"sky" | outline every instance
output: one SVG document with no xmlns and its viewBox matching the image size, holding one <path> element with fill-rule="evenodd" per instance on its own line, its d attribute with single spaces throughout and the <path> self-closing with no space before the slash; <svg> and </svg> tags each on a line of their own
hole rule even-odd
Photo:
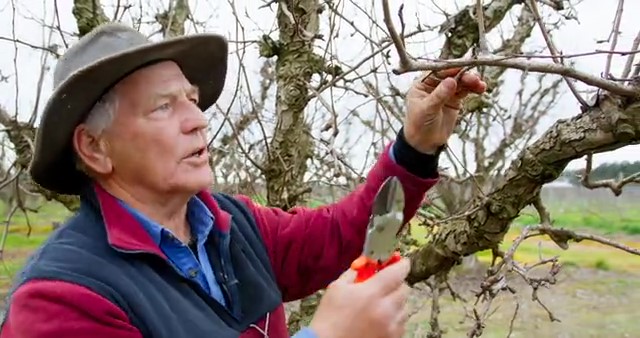
<svg viewBox="0 0 640 338">
<path fill-rule="evenodd" d="M 19 46 L 16 51 L 12 42 L 6 41 L 14 36 L 21 41 L 40 46 L 49 39 L 49 31 L 42 31 L 42 18 L 50 25 L 54 16 L 54 0 L 37 1 L 29 0 L 0 0 L 0 40 L 0 75 L 9 77 L 6 82 L 0 84 L 0 104 L 19 115 L 20 119 L 27 120 L 34 110 L 42 60 L 42 53 L 29 47 Z M 245 35 L 244 39 L 257 39 L 266 31 L 273 31 L 275 27 L 274 9 L 255 7 L 265 1 L 236 1 L 231 4 L 227 2 L 198 0 L 191 1 L 192 11 L 198 20 L 206 22 L 206 30 L 225 35 L 231 41 L 230 50 L 235 51 L 242 46 L 232 41 L 243 39 L 237 35 L 238 22 L 243 26 Z M 575 7 L 579 22 L 569 21 L 559 30 L 553 32 L 555 44 L 566 54 L 591 51 L 609 48 L 607 44 L 597 44 L 596 40 L 607 39 L 618 1 L 610 0 L 585 0 Z M 440 24 L 444 17 L 437 13 L 437 7 L 453 12 L 457 6 L 464 6 L 474 1 L 422 1 L 405 1 L 405 20 L 408 27 L 419 22 L 433 26 Z M 342 22 L 340 34 L 330 46 L 344 62 L 357 63 L 366 50 L 366 46 L 351 27 Z M 364 31 L 368 31 L 371 21 L 361 13 L 369 12 L 376 17 L 378 25 L 383 25 L 380 1 L 360 1 L 361 10 L 351 4 L 339 1 L 333 1 L 342 7 L 343 14 Z M 624 9 L 618 50 L 627 50 L 640 27 L 632 13 L 640 13 L 640 1 L 626 1 Z M 544 131 L 559 118 L 568 118 L 580 112 L 576 100 L 570 93 L 565 93 L 537 130 Z M 603 162 L 640 160 L 640 146 L 628 146 L 622 149 L 594 156 L 595 165 Z M 408 47 L 412 52 L 433 55 L 437 54 L 442 42 L 442 36 L 432 33 L 423 35 Z M 57 0 L 61 28 L 69 32 L 76 32 L 76 26 L 71 12 L 72 0 Z M 604 68 L 605 57 L 601 55 L 576 59 L 576 67 L 587 73 L 600 74 Z M 40 111 L 52 89 L 52 72 L 55 62 L 50 57 L 47 63 L 48 71 L 43 79 L 39 105 L 35 110 Z M 249 70 L 249 74 L 256 74 L 261 64 L 255 45 L 250 45 L 242 62 Z M 345 112 L 363 104 L 361 96 L 353 95 L 334 100 L 338 107 Z M 517 88 L 519 72 L 513 71 L 507 76 L 503 94 L 507 101 Z M 143 0 L 143 11 L 148 14 L 167 7 L 169 0 L 159 1 Z M 415 74 L 405 74 L 391 77 L 391 81 L 401 89 L 406 89 Z M 232 86 L 239 63 L 238 57 L 230 57 L 228 84 Z M 512 27 L 507 21 L 490 36 L 490 44 L 495 44 L 499 33 Z M 537 28 L 529 42 L 529 46 L 544 46 Z M 615 57 L 612 69 L 614 74 L 622 69 L 625 58 Z M 220 99 L 221 103 L 229 102 L 233 96 L 232 90 L 227 90 Z M 358 147 L 365 149 L 369 144 L 355 144 L 355 163 L 363 159 L 359 157 Z M 573 169 L 583 167 L 584 160 L 575 160 L 568 167 Z M 109 14 L 115 0 L 102 0 Z M 392 13 L 396 13 L 400 2 L 390 1 Z M 378 39 L 384 37 L 379 29 L 371 38 Z M 55 34 L 52 41 L 62 46 L 62 40 Z M 320 24 L 326 34 L 328 24 L 326 20 Z M 397 62 L 396 53 L 392 50 L 391 63 Z M 144 33 L 152 33 L 152 27 L 145 27 Z M 507 20 L 515 20 L 518 9 Z M 134 6 L 129 12 L 134 13 L 139 9 Z M 236 21 L 233 8 L 240 19 Z M 396 17 L 395 22 L 398 27 L 399 22 Z"/>
</svg>

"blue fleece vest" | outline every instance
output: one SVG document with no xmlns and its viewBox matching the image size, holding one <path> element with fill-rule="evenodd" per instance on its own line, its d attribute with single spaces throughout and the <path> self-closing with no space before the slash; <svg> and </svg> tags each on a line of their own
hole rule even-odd
<svg viewBox="0 0 640 338">
<path fill-rule="evenodd" d="M 211 337 L 213 332 L 216 338 L 237 337 L 253 323 L 278 307 L 282 302 L 282 297 L 275 280 L 264 244 L 252 214 L 242 203 L 229 196 L 218 193 L 213 195 L 221 209 L 231 214 L 231 230 L 227 236 L 213 230 L 206 249 L 215 271 L 223 271 L 223 265 L 233 265 L 235 274 L 233 281 L 220 273 L 215 276 L 237 305 L 227 310 L 194 282 L 181 276 L 162 258 L 145 253 L 125 252 L 113 248 L 107 241 L 106 231 L 95 195 L 91 192 L 82 198 L 80 211 L 50 236 L 46 242 L 30 259 L 14 284 L 13 289 L 32 279 L 44 278 L 61 280 L 82 285 L 110 300 L 127 313 L 133 325 L 141 331 L 144 337 L 163 338 Z M 231 257 L 219 257 L 218 252 L 215 248 L 219 241 L 229 241 Z M 10 301 L 10 293 L 7 299 L 7 308 Z"/>
</svg>

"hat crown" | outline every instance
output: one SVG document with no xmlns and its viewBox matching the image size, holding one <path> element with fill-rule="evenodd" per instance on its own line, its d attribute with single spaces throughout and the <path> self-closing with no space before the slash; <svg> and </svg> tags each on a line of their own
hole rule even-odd
<svg viewBox="0 0 640 338">
<path fill-rule="evenodd" d="M 54 87 L 57 87 L 74 73 L 102 59 L 117 55 L 131 49 L 152 42 L 142 34 L 136 30 L 124 25 L 116 23 L 108 23 L 97 27 L 89 33 L 81 38 L 65 52 L 56 65 L 53 77 Z"/>
</svg>

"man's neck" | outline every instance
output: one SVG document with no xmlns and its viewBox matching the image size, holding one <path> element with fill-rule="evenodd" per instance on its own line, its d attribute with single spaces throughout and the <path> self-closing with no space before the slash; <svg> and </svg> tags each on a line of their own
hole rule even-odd
<svg viewBox="0 0 640 338">
<path fill-rule="evenodd" d="M 139 211 L 152 220 L 171 231 L 180 240 L 185 243 L 189 242 L 191 238 L 190 228 L 186 218 L 187 208 L 187 203 L 192 196 L 184 195 L 177 195 L 166 196 L 136 188 L 126 187 L 116 182 L 100 182 L 101 186 L 111 194 L 125 203 Z"/>
</svg>

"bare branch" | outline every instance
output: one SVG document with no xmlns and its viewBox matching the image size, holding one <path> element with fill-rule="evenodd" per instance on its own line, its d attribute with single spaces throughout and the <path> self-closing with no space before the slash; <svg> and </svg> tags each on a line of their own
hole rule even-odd
<svg viewBox="0 0 640 338">
<path fill-rule="evenodd" d="M 577 243 L 584 240 L 596 242 L 608 246 L 624 251 L 631 254 L 640 256 L 640 250 L 606 238 L 601 236 L 590 234 L 581 233 L 563 228 L 554 228 L 543 225 L 532 227 L 530 227 L 531 233 L 526 236 L 526 238 L 543 235 L 547 235 L 561 248 L 565 250 L 569 247 L 568 242 L 573 241 Z"/>
<path fill-rule="evenodd" d="M 603 94 L 598 101 L 598 107 L 590 109 L 569 120 L 562 120 L 556 123 L 534 143 L 527 147 L 513 163 L 506 174 L 505 181 L 484 198 L 479 198 L 469 204 L 468 208 L 481 208 L 464 219 L 453 221 L 442 226 L 429 243 L 412 254 L 412 270 L 407 280 L 411 284 L 425 279 L 437 272 L 457 264 L 462 257 L 483 250 L 490 249 L 502 240 L 512 221 L 524 207 L 530 204 L 542 185 L 556 179 L 562 172 L 568 163 L 589 153 L 608 151 L 627 145 L 640 142 L 640 102 L 621 109 L 619 99 Z"/>
<path fill-rule="evenodd" d="M 478 55 L 489 55 L 489 49 L 486 38 L 484 18 L 484 14 L 482 0 L 476 0 L 475 15 L 478 26 Z"/>
<path fill-rule="evenodd" d="M 538 25 L 550 52 L 553 56 L 557 56 L 559 54 L 557 49 L 551 38 L 549 33 L 546 29 L 543 21 L 540 15 L 536 2 L 538 0 L 529 0 L 527 3 L 538 23 Z M 572 93 L 576 98 L 581 105 L 581 106 L 585 108 L 589 106 L 582 96 L 578 92 L 573 83 L 568 79 L 564 77 L 566 83 Z M 562 64 L 561 59 L 553 58 L 553 61 L 557 64 Z"/>
<path fill-rule="evenodd" d="M 592 163 L 593 154 L 587 154 L 586 157 L 586 167 L 584 172 L 581 176 L 580 183 L 585 187 L 589 189 L 593 189 L 606 188 L 610 189 L 615 196 L 621 196 L 623 187 L 628 184 L 640 184 L 640 172 L 633 174 L 618 180 L 610 179 L 601 180 L 594 182 L 591 181 L 589 177 L 592 171 L 593 164 Z"/>
<path fill-rule="evenodd" d="M 612 27 L 611 34 L 611 38 L 612 36 L 611 42 L 610 49 L 614 51 L 617 45 L 618 39 L 620 33 L 620 27 L 621 21 L 624 5 L 624 0 L 618 0 L 618 4 L 615 15 Z M 604 77 L 609 78 L 611 75 L 611 65 L 613 54 L 609 54 L 606 59 L 606 63 L 604 73 Z"/>
<path fill-rule="evenodd" d="M 489 66 L 510 68 L 517 69 L 524 71 L 556 74 L 581 81 L 585 83 L 608 91 L 618 95 L 633 98 L 640 98 L 640 91 L 636 88 L 597 77 L 558 63 L 547 63 L 514 59 L 518 56 L 504 56 L 506 57 L 492 55 L 484 56 L 478 56 L 474 58 L 463 58 L 440 60 L 416 61 L 410 59 L 403 46 L 400 39 L 397 35 L 390 17 L 389 11 L 385 11 L 385 22 L 388 26 L 388 29 L 401 62 L 399 66 L 393 70 L 394 74 L 400 74 L 417 71 L 436 71 L 459 67 L 459 68 L 471 66 Z M 383 0 L 383 6 L 388 7 L 388 0 Z"/>
<path fill-rule="evenodd" d="M 622 78 L 627 78 L 631 72 L 631 70 L 636 54 L 634 53 L 635 54 L 630 54 L 627 58 L 625 65 L 625 66 L 621 75 Z M 640 46 L 640 31 L 638 31 L 638 32 L 634 40 L 633 40 L 631 49 L 634 50 L 638 50 Z"/>
</svg>

